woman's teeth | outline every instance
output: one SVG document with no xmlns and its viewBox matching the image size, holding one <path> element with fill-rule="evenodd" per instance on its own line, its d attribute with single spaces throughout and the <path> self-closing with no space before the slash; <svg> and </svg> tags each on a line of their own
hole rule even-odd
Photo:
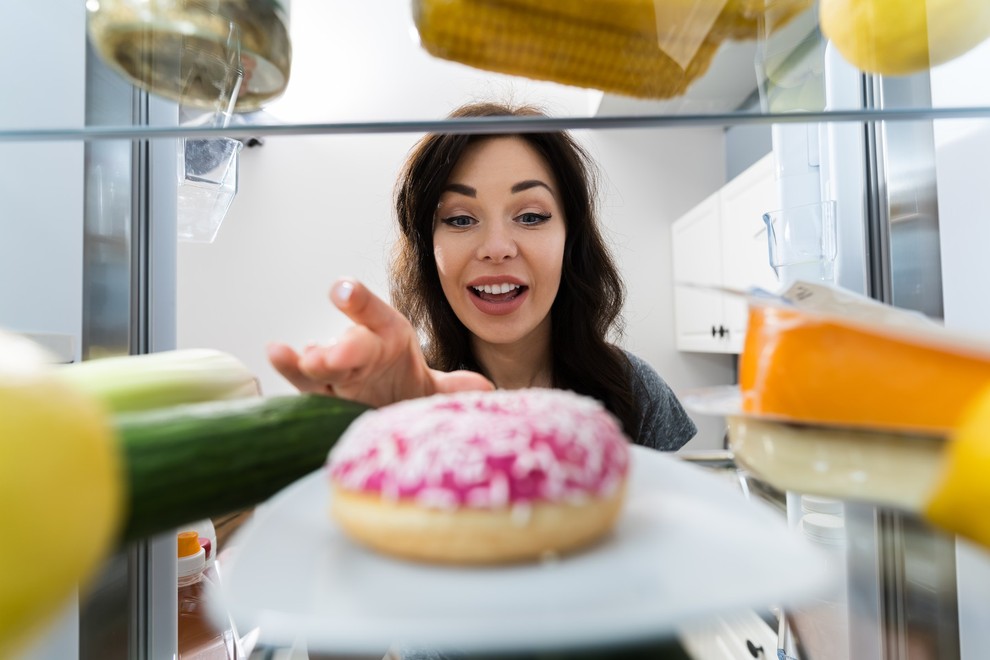
<svg viewBox="0 0 990 660">
<path fill-rule="evenodd" d="M 490 294 L 504 294 L 520 288 L 520 285 L 507 283 L 500 284 L 476 286 L 471 287 L 478 292 L 482 292 Z"/>
</svg>

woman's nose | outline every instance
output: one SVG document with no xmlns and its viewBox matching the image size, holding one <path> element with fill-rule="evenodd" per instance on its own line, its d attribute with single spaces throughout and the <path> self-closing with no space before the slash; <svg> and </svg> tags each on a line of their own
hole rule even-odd
<svg viewBox="0 0 990 660">
<path fill-rule="evenodd" d="M 511 234 L 511 227 L 506 223 L 494 222 L 496 223 L 487 223 L 482 234 L 482 239 L 477 252 L 477 257 L 482 260 L 489 260 L 496 263 L 517 256 L 517 244 Z"/>
</svg>

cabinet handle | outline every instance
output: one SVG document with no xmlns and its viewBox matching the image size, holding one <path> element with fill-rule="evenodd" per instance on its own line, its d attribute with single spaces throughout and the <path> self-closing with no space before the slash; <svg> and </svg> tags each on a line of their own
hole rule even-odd
<svg viewBox="0 0 990 660">
<path fill-rule="evenodd" d="M 711 329 L 711 335 L 713 338 L 717 336 L 718 332 L 717 334 L 716 326 L 712 324 Z"/>
<path fill-rule="evenodd" d="M 757 646 L 752 640 L 746 639 L 746 645 L 747 649 L 752 657 L 757 659 L 761 657 L 761 656 L 766 657 L 764 651 L 763 646 Z"/>
<path fill-rule="evenodd" d="M 721 325 L 718 328 L 718 334 L 719 338 L 724 337 L 728 334 L 728 329 Z"/>
</svg>

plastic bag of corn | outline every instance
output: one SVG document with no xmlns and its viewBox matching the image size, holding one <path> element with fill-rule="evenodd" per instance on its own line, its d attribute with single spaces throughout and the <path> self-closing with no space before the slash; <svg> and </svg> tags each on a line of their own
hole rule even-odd
<svg viewBox="0 0 990 660">
<path fill-rule="evenodd" d="M 683 94 L 691 83 L 706 72 L 720 44 L 726 39 L 755 39 L 771 14 L 774 30 L 810 6 L 813 0 L 413 0 L 413 14 L 423 47 L 434 56 L 491 71 L 600 90 L 640 98 L 671 98 Z M 665 23 L 672 15 L 684 18 L 680 26 Z"/>
</svg>

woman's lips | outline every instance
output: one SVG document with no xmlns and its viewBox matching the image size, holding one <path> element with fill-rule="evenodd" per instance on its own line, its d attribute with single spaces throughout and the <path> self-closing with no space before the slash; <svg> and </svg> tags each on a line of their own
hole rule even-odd
<svg viewBox="0 0 990 660">
<path fill-rule="evenodd" d="M 480 292 L 472 287 L 468 287 L 469 297 L 473 304 L 483 313 L 491 315 L 503 315 L 511 313 L 520 307 L 528 295 L 528 287 L 523 286 L 504 294 L 492 294 Z"/>
</svg>

